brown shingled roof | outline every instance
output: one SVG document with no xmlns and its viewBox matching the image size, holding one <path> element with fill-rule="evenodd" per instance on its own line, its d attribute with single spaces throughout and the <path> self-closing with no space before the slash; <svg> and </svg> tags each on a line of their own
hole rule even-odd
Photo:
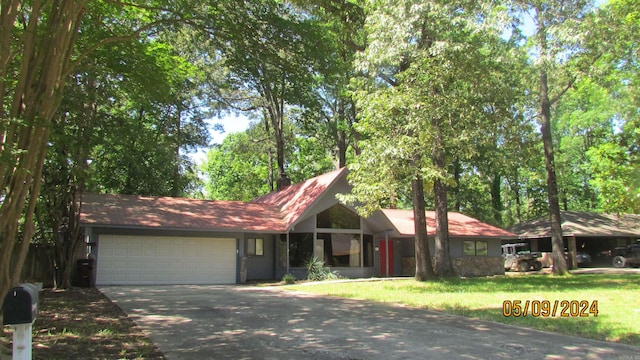
<svg viewBox="0 0 640 360">
<path fill-rule="evenodd" d="M 609 236 L 640 237 L 640 215 L 626 214 L 621 215 L 589 212 L 573 211 L 561 211 L 561 225 L 564 236 Z M 550 221 L 548 216 L 521 223 L 515 225 L 510 230 L 522 237 L 530 238 L 547 237 L 551 236 L 550 229 Z"/>
<path fill-rule="evenodd" d="M 492 237 L 517 238 L 517 235 L 502 229 L 482 222 L 478 220 L 456 212 L 448 212 L 448 217 L 449 235 L 453 237 Z M 414 215 L 412 210 L 386 209 L 380 210 L 389 220 L 400 235 L 411 236 L 415 236 L 414 221 Z M 427 231 L 429 236 L 435 235 L 435 211 L 426 211 L 427 223 Z"/>
<path fill-rule="evenodd" d="M 129 195 L 89 194 L 84 196 L 80 220 L 83 225 L 94 226 L 144 228 L 181 229 L 204 231 L 272 232 L 281 233 L 288 231 L 296 222 L 308 215 L 307 213 L 329 188 L 335 184 L 341 177 L 346 176 L 346 169 L 342 168 L 287 187 L 280 191 L 261 196 L 250 202 L 202 200 L 166 197 L 150 197 Z M 461 214 L 449 212 L 449 231 L 451 236 L 500 237 L 516 238 L 514 234 Z M 400 235 L 414 235 L 413 212 L 409 210 L 397 210 L 385 209 L 381 212 L 387 217 Z M 429 235 L 435 234 L 435 212 L 427 211 L 427 219 Z"/>
<path fill-rule="evenodd" d="M 209 230 L 228 231 L 252 231 L 281 232 L 285 231 L 282 216 L 277 206 L 266 204 L 229 201 L 215 201 L 165 197 L 149 197 L 129 195 L 95 194 L 84 195 L 80 220 L 82 224 L 97 226 L 143 227 L 171 229 Z"/>
<path fill-rule="evenodd" d="M 84 196 L 80 220 L 83 225 L 102 226 L 200 230 L 218 231 L 286 232 L 308 209 L 347 171 L 342 168 L 287 187 L 280 191 L 264 195 L 250 202 L 203 200 L 167 197 L 150 197 L 130 195 L 96 194 L 88 194 Z"/>
<path fill-rule="evenodd" d="M 346 168 L 341 168 L 310 179 L 303 182 L 291 185 L 279 191 L 270 193 L 257 198 L 251 202 L 255 204 L 270 204 L 278 206 L 282 210 L 285 227 L 288 228 L 301 218 L 304 214 L 324 193 L 330 187 L 344 174 L 346 174 Z"/>
</svg>

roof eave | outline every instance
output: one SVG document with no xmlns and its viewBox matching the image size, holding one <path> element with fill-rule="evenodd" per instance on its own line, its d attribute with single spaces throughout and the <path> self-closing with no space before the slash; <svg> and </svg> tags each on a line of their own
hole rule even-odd
<svg viewBox="0 0 640 360">
<path fill-rule="evenodd" d="M 509 240 L 518 239 L 521 237 L 515 236 L 511 236 L 489 235 L 472 235 L 474 234 L 467 235 L 463 235 L 449 234 L 450 239 L 451 238 L 462 238 L 485 239 L 492 239 Z M 400 233 L 396 236 L 401 237 L 413 237 L 416 235 L 412 234 Z M 435 237 L 435 234 L 429 234 L 427 235 L 430 239 L 431 238 Z"/>
<path fill-rule="evenodd" d="M 274 229 L 260 230 L 252 229 L 248 230 L 243 228 L 210 228 L 206 229 L 200 228 L 175 227 L 155 226 L 127 225 L 112 224 L 90 223 L 80 223 L 80 227 L 89 228 L 123 229 L 132 230 L 150 230 L 173 231 L 183 231 L 203 233 L 247 233 L 272 234 L 280 234 L 288 232 L 284 229 Z"/>
</svg>

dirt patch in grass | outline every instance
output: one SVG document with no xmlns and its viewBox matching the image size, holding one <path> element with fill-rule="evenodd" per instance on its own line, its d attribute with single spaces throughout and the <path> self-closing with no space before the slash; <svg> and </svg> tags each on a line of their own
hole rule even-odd
<svg viewBox="0 0 640 360">
<path fill-rule="evenodd" d="M 43 290 L 40 294 L 40 310 L 33 327 L 33 359 L 164 359 L 163 355 L 125 313 L 95 288 L 72 288 L 67 290 L 54 291 L 50 289 Z M 5 360 L 7 348 L 10 353 L 12 334 L 10 327 L 5 326 L 0 333 L 0 353 L 5 352 L 0 358 Z"/>
</svg>

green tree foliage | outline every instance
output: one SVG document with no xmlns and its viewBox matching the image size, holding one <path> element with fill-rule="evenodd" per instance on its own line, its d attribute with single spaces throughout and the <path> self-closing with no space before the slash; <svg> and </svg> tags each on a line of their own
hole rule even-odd
<svg viewBox="0 0 640 360">
<path fill-rule="evenodd" d="M 27 2 L 15 1 L 3 1 L 0 5 L 0 187 L 2 203 L 0 207 L 0 297 L 4 297 L 6 291 L 12 284 L 17 282 L 32 235 L 35 231 L 33 216 L 39 192 L 51 121 L 61 100 L 66 78 L 83 58 L 83 53 L 74 47 L 79 36 L 94 36 L 80 32 L 83 19 L 92 8 L 88 1 L 61 1 L 45 2 L 36 0 Z M 11 258 L 17 246 L 19 229 L 22 225 L 22 241 L 15 266 L 11 267 Z"/>
<path fill-rule="evenodd" d="M 573 91 L 568 92 L 562 103 L 557 106 L 554 113 L 556 118 L 555 131 L 558 151 L 557 162 L 561 205 L 564 210 L 591 210 L 600 209 L 596 191 L 592 184 L 593 170 L 591 163 L 593 159 L 588 153 L 591 149 L 615 141 L 614 126 L 613 120 L 616 112 L 613 100 L 608 91 L 590 79 L 582 79 L 575 87 Z"/>
<path fill-rule="evenodd" d="M 320 22 L 327 41 L 328 51 L 324 55 L 332 60 L 330 64 L 316 73 L 316 82 L 313 92 L 318 101 L 308 104 L 300 119 L 303 126 L 307 128 L 309 133 L 317 137 L 331 149 L 337 169 L 343 167 L 347 164 L 348 154 L 359 155 L 358 136 L 353 127 L 357 119 L 357 110 L 348 88 L 350 82 L 356 75 L 353 64 L 356 51 L 364 49 L 363 26 L 365 18 L 362 6 L 358 2 L 344 1 L 339 2 L 318 0 L 313 2 L 303 1 L 296 1 L 303 9 Z"/>
<path fill-rule="evenodd" d="M 186 22 L 199 26 L 206 26 L 206 18 L 202 18 L 193 6 L 184 6 L 187 1 L 148 1 L 136 4 L 119 2 L 70 0 L 52 1 L 3 1 L 0 5 L 0 142 L 0 179 L 1 184 L 0 229 L 0 298 L 12 283 L 17 282 L 31 237 L 34 233 L 34 215 L 44 175 L 62 182 L 43 184 L 48 189 L 59 192 L 61 202 L 77 201 L 78 197 L 69 195 L 69 183 L 81 178 L 78 171 L 87 163 L 79 160 L 88 156 L 94 133 L 87 122 L 97 119 L 91 111 L 96 111 L 97 94 L 105 83 L 127 80 L 127 74 L 135 73 L 138 65 L 124 55 L 138 49 L 135 40 L 157 35 L 159 29 Z M 122 69 L 121 78 L 98 78 L 106 64 L 97 61 L 96 52 L 111 44 L 111 59 L 117 59 Z M 50 210 L 38 213 L 52 215 L 50 220 L 38 219 L 38 223 L 55 227 L 61 214 L 53 215 Z M 62 218 L 78 212 L 60 202 Z M 63 93 L 73 87 L 89 91 L 83 97 L 80 90 L 66 99 Z M 49 145 L 58 146 L 52 158 L 45 160 Z M 64 141 L 81 145 L 77 148 L 64 148 Z M 71 136 L 86 137 L 88 143 L 81 143 L 78 138 L 69 140 Z M 21 239 L 20 250 L 16 249 L 19 232 Z M 133 99 L 140 91 L 133 91 L 128 94 Z M 66 111 L 58 111 L 61 103 L 65 103 Z M 8 260 L 15 253 L 19 253 L 14 262 Z M 133 45 L 134 50 L 116 44 Z M 56 195 L 48 194 L 43 199 L 52 199 Z M 77 189 L 83 187 L 74 183 L 72 187 Z M 57 125 L 70 128 L 58 129 Z M 44 170 L 45 162 L 49 168 Z"/>
<path fill-rule="evenodd" d="M 563 274 L 567 272 L 562 236 L 556 163 L 552 133 L 552 106 L 556 105 L 569 89 L 574 86 L 579 77 L 585 75 L 597 57 L 597 54 L 591 52 L 582 45 L 587 33 L 584 22 L 592 6 L 591 1 L 557 2 L 533 0 L 514 0 L 514 4 L 518 14 L 530 17 L 535 27 L 534 33 L 528 37 L 528 45 L 531 49 L 532 65 L 533 71 L 529 77 L 532 100 L 536 105 L 535 111 L 539 120 L 545 160 L 547 190 L 551 228 L 553 269 L 555 274 Z"/>
<path fill-rule="evenodd" d="M 635 212 L 633 200 L 638 194 L 637 185 L 634 181 L 634 145 L 629 136 L 637 126 L 632 125 L 637 116 L 637 103 L 630 94 L 637 90 L 638 73 L 637 56 L 633 55 L 638 43 L 638 15 L 637 4 L 633 1 L 613 1 L 591 11 L 586 3 L 572 3 L 571 7 L 558 8 L 546 7 L 538 8 L 539 31 L 543 30 L 550 42 L 546 58 L 532 58 L 536 71 L 548 71 L 549 100 L 552 105 L 549 112 L 553 146 L 555 150 L 555 168 L 558 178 L 558 200 L 563 210 L 577 210 L 619 212 Z M 535 35 L 530 38 L 531 45 L 541 46 L 542 36 Z M 615 161 L 620 168 L 616 171 L 611 167 Z M 531 173 L 527 178 L 535 181 L 535 174 Z M 563 11 L 562 15 L 550 16 L 554 12 Z M 530 10 L 536 6 L 532 1 Z M 540 54 L 537 49 L 533 54 Z"/>
<path fill-rule="evenodd" d="M 615 213 L 622 213 L 638 211 L 640 207 L 640 200 L 638 194 L 640 194 L 640 188 L 637 180 L 640 175 L 637 165 L 635 166 L 631 163 L 627 149 L 614 143 L 605 143 L 588 150 L 587 155 L 591 158 L 590 168 L 595 175 L 590 181 L 591 185 L 598 189 L 598 195 L 601 205 L 606 212 Z"/>
<path fill-rule="evenodd" d="M 365 139 L 361 141 L 362 154 L 354 162 L 350 179 L 354 186 L 354 198 L 366 204 L 370 210 L 376 208 L 380 202 L 393 197 L 400 187 L 395 184 L 413 182 L 414 213 L 419 214 L 425 199 L 415 195 L 424 180 L 433 185 L 436 211 L 436 273 L 445 276 L 453 274 L 449 257 L 447 219 L 447 188 L 452 179 L 450 171 L 455 159 L 469 159 L 479 149 L 473 144 L 484 136 L 487 125 L 492 123 L 501 124 L 512 118 L 512 80 L 502 70 L 513 65 L 513 57 L 509 56 L 509 47 L 500 39 L 497 28 L 489 21 L 490 17 L 481 6 L 461 6 L 439 2 L 413 2 L 401 4 L 392 1 L 375 5 L 368 15 L 366 26 L 368 46 L 360 62 L 362 70 L 368 72 L 370 81 L 361 83 L 356 96 L 358 106 L 362 108 L 362 117 L 357 127 Z M 426 270 L 417 265 L 416 278 L 421 278 Z M 416 244 L 416 256 L 424 256 L 420 252 Z M 426 231 L 417 225 L 416 233 Z M 417 258 L 417 264 L 427 263 Z M 389 181 L 381 184 L 380 178 Z"/>
<path fill-rule="evenodd" d="M 98 49 L 84 60 L 94 66 L 79 67 L 66 84 L 66 90 L 59 110 L 53 120 L 49 150 L 44 167 L 43 186 L 36 211 L 38 224 L 37 241 L 53 245 L 54 283 L 56 287 L 68 287 L 74 259 L 82 241 L 78 222 L 79 202 L 84 191 L 148 195 L 186 195 L 194 189 L 197 179 L 192 162 L 180 150 L 206 145 L 207 135 L 200 112 L 193 104 L 193 88 L 197 88 L 198 73 L 180 57 L 175 55 L 170 46 L 156 41 L 131 41 Z"/>
<path fill-rule="evenodd" d="M 594 35 L 588 46 L 600 51 L 602 55 L 597 62 L 594 77 L 608 90 L 609 96 L 607 104 L 614 112 L 611 118 L 614 130 L 614 136 L 610 142 L 598 144 L 587 152 L 592 172 L 591 184 L 596 191 L 599 201 L 599 208 L 605 211 L 618 213 L 631 212 L 640 213 L 640 113 L 638 104 L 640 104 L 640 65 L 638 61 L 638 49 L 640 42 L 640 9 L 636 0 L 613 0 L 606 5 L 592 21 L 592 28 Z"/>
<path fill-rule="evenodd" d="M 271 192 L 274 174 L 270 171 L 270 157 L 268 147 L 272 146 L 272 140 L 267 131 L 264 123 L 256 123 L 245 131 L 228 135 L 221 144 L 213 147 L 207 154 L 207 160 L 202 166 L 202 170 L 206 179 L 205 188 L 207 198 L 222 200 L 249 201 L 258 196 Z M 285 127 L 286 133 L 286 152 L 287 164 L 291 178 L 296 183 L 324 173 L 333 169 L 333 165 L 328 149 L 315 138 L 300 134 L 300 130 L 288 120 Z"/>
<path fill-rule="evenodd" d="M 205 189 L 205 197 L 213 199 L 247 201 L 271 191 L 269 184 L 269 160 L 265 145 L 269 143 L 266 139 L 260 139 L 260 136 L 251 136 L 255 133 L 261 133 L 256 125 L 246 131 L 228 135 L 220 145 L 215 146 L 208 151 L 206 161 L 202 166 L 202 170 L 206 178 Z"/>
<path fill-rule="evenodd" d="M 217 48 L 209 49 L 210 56 L 221 60 L 228 71 L 226 79 L 228 90 L 226 94 L 221 94 L 230 105 L 238 109 L 257 112 L 269 127 L 269 133 L 273 136 L 278 189 L 292 182 L 286 170 L 285 147 L 285 120 L 293 107 L 313 106 L 318 101 L 312 94 L 316 73 L 329 66 L 330 53 L 320 26 L 316 21 L 302 13 L 291 4 L 272 0 L 261 0 L 252 2 L 238 1 L 218 4 L 217 11 L 225 15 L 220 18 L 222 22 L 224 42 L 214 44 Z"/>
<path fill-rule="evenodd" d="M 199 146 L 206 146 L 208 138 L 204 123 L 204 115 L 194 103 L 195 97 L 188 97 L 198 85 L 198 73 L 189 64 L 174 54 L 170 46 L 153 42 L 127 45 L 126 58 L 114 59 L 120 65 L 109 76 L 115 78 L 108 90 L 109 96 L 104 103 L 100 103 L 95 127 L 100 139 L 90 154 L 92 161 L 90 169 L 92 177 L 89 184 L 89 191 L 147 195 L 162 195 L 185 196 L 194 188 L 195 166 L 186 154 Z"/>
<path fill-rule="evenodd" d="M 30 239 L 35 231 L 33 214 L 41 184 L 40 180 L 46 151 L 50 122 L 61 99 L 65 78 L 72 64 L 73 47 L 85 11 L 86 1 L 29 2 L 13 1 L 3 1 L 0 6 L 0 198 L 2 202 L 0 206 L 0 299 L 4 297 L 11 284 L 17 283 L 29 245 Z M 11 265 L 14 252 L 19 253 L 15 266 Z M 21 246 L 17 248 L 19 232 L 21 232 Z"/>
<path fill-rule="evenodd" d="M 511 153 L 508 159 L 506 182 L 503 187 L 503 198 L 505 210 L 502 224 L 496 224 L 505 227 L 526 220 L 541 217 L 548 214 L 548 206 L 543 157 L 542 145 L 539 136 L 532 130 L 523 134 L 521 148 Z M 485 219 L 480 215 L 478 219 Z"/>
</svg>

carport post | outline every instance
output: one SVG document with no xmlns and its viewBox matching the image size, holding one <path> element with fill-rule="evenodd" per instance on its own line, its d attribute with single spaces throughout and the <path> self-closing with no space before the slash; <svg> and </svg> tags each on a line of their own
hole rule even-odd
<svg viewBox="0 0 640 360">
<path fill-rule="evenodd" d="M 576 241 L 576 237 L 572 235 L 568 237 L 568 246 L 569 264 L 569 269 L 576 269 L 577 267 L 577 260 L 576 256 L 577 252 Z"/>
<path fill-rule="evenodd" d="M 290 235 L 289 231 L 287 231 L 286 236 L 286 274 L 288 274 L 290 273 L 289 254 L 289 235 Z"/>
<path fill-rule="evenodd" d="M 389 232 L 385 231 L 385 241 L 386 253 L 385 257 L 386 265 L 385 267 L 386 271 L 386 277 L 389 277 L 389 244 L 388 233 Z"/>
</svg>

